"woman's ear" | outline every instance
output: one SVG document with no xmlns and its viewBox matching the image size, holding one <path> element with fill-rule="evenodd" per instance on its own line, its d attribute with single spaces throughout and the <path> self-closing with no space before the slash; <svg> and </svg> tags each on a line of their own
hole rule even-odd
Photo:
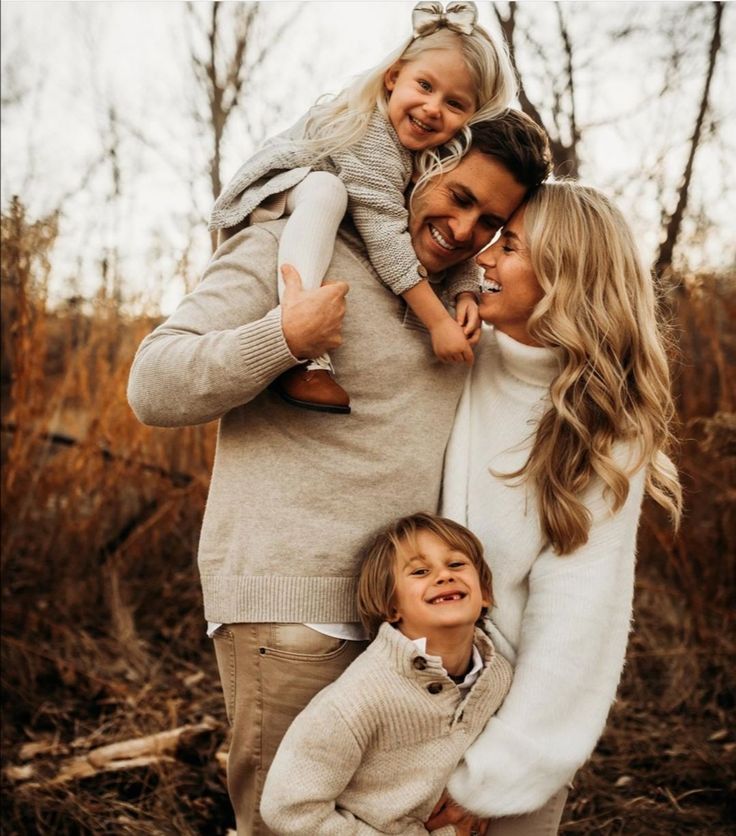
<svg viewBox="0 0 736 836">
<path fill-rule="evenodd" d="M 396 63 L 388 69 L 384 75 L 384 87 L 388 92 L 392 92 L 395 87 L 397 79 L 401 69 L 400 63 Z"/>
</svg>

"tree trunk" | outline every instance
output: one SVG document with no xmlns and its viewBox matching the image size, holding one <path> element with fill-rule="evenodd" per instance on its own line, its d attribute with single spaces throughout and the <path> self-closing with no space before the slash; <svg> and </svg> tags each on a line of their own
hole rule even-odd
<svg viewBox="0 0 736 836">
<path fill-rule="evenodd" d="M 721 44 L 721 23 L 724 3 L 719 1 L 713 3 L 714 9 L 713 31 L 709 49 L 709 58 L 704 87 L 693 133 L 690 142 L 690 148 L 677 198 L 677 203 L 667 222 L 665 236 L 660 246 L 655 265 L 655 274 L 660 284 L 670 274 L 674 250 L 678 239 L 687 205 L 695 158 L 701 138 L 702 130 L 708 108 L 710 88 L 717 57 Z"/>
</svg>

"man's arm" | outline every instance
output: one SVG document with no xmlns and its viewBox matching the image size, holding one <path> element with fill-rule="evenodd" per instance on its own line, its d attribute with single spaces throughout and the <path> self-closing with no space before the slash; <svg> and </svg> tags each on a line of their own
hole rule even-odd
<svg viewBox="0 0 736 836">
<path fill-rule="evenodd" d="M 174 313 L 142 342 L 133 362 L 127 394 L 132 408 L 143 423 L 158 426 L 182 426 L 207 422 L 256 397 L 274 378 L 300 360 L 339 346 L 347 284 L 337 283 L 311 291 L 303 290 L 295 270 L 287 275 L 283 304 L 279 308 L 276 290 L 277 238 L 261 227 L 253 227 L 229 239 L 217 252 L 196 289 L 184 298 Z"/>
</svg>

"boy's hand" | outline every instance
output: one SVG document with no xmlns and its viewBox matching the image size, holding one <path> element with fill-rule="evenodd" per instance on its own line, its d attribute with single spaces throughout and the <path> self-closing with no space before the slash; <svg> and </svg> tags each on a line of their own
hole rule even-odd
<svg viewBox="0 0 736 836">
<path fill-rule="evenodd" d="M 481 333 L 481 323 L 476 296 L 471 292 L 465 291 L 458 294 L 456 298 L 456 321 L 463 329 L 463 331 L 471 346 L 475 346 L 480 339 Z"/>
<path fill-rule="evenodd" d="M 447 825 L 454 825 L 456 836 L 485 836 L 488 826 L 488 820 L 479 818 L 458 805 L 445 790 L 424 826 L 430 833 Z"/>
<path fill-rule="evenodd" d="M 462 327 L 447 314 L 442 321 L 430 329 L 432 345 L 435 354 L 442 362 L 449 363 L 465 363 L 470 366 L 473 364 L 474 356 L 471 346 L 463 331 Z"/>
<path fill-rule="evenodd" d="M 320 287 L 312 290 L 303 289 L 300 275 L 292 265 L 283 265 L 281 269 L 284 286 L 281 302 L 281 318 L 284 337 L 291 353 L 299 359 L 308 359 L 316 357 L 340 346 L 342 342 L 341 330 L 345 311 L 345 298 L 350 286 L 344 282 L 327 282 Z"/>
</svg>

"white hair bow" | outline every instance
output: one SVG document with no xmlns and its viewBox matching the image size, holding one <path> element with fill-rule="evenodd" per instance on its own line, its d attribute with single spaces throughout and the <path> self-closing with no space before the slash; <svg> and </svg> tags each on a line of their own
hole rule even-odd
<svg viewBox="0 0 736 836">
<path fill-rule="evenodd" d="M 471 34 L 477 20 L 477 8 L 475 2 L 450 2 L 444 11 L 441 2 L 418 2 L 412 13 L 412 21 L 414 38 L 428 35 L 443 27 L 467 35 Z"/>
</svg>

